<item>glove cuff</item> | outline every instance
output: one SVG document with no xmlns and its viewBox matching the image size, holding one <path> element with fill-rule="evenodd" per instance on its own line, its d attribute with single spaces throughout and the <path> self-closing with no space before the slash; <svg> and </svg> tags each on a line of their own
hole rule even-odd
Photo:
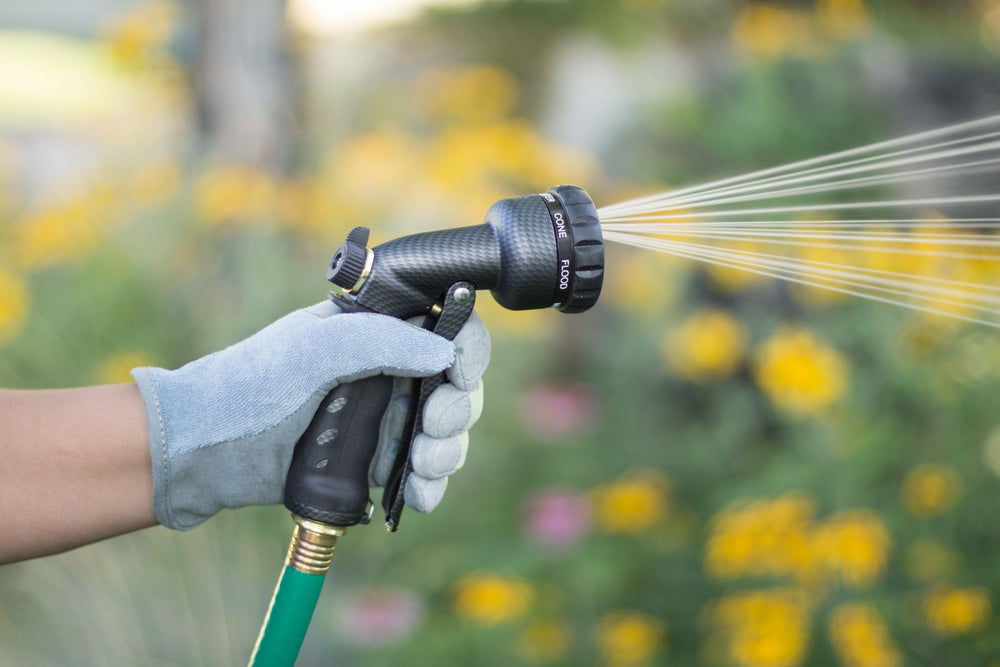
<svg viewBox="0 0 1000 667">
<path fill-rule="evenodd" d="M 167 495 L 169 476 L 169 465 L 167 456 L 166 437 L 164 422 L 155 380 L 155 374 L 166 372 L 162 369 L 149 367 L 132 368 L 131 374 L 137 385 L 145 408 L 152 465 L 153 483 L 153 508 L 158 521 L 164 526 L 175 527 L 171 515 Z"/>
<path fill-rule="evenodd" d="M 157 368 L 137 368 L 132 370 L 146 409 L 153 474 L 153 509 L 159 522 L 166 527 L 178 530 L 189 530 L 199 525 L 223 508 L 276 504 L 281 502 L 284 485 L 264 483 L 269 480 L 284 480 L 292 454 L 292 447 L 275 447 L 267 434 L 255 434 L 216 443 L 211 446 L 170 453 L 168 435 L 161 407 L 160 395 L 162 389 L 176 401 L 178 394 L 169 387 L 172 372 Z M 279 440 L 290 442 L 305 429 L 322 397 L 322 393 L 317 393 L 281 422 Z"/>
</svg>

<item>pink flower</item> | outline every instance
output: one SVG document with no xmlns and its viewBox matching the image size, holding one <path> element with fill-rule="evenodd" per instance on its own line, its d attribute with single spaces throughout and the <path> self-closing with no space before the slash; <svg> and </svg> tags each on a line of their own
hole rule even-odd
<svg viewBox="0 0 1000 667">
<path fill-rule="evenodd" d="M 591 432 L 596 424 L 599 405 L 597 392 L 589 384 L 544 384 L 529 391 L 525 397 L 522 412 L 525 430 L 536 439 L 547 441 L 564 440 Z"/>
<path fill-rule="evenodd" d="M 379 588 L 359 592 L 349 595 L 339 603 L 336 615 L 339 630 L 346 641 L 358 645 L 384 645 L 397 643 L 406 639 L 413 633 L 421 621 L 424 609 L 423 604 L 416 594 L 407 590 L 388 588 Z"/>
<path fill-rule="evenodd" d="M 571 490 L 559 489 L 549 489 L 535 494 L 524 504 L 525 518 L 524 529 L 531 539 L 543 547 L 555 550 L 566 550 L 586 535 L 590 525 L 590 509 L 586 496 Z"/>
</svg>

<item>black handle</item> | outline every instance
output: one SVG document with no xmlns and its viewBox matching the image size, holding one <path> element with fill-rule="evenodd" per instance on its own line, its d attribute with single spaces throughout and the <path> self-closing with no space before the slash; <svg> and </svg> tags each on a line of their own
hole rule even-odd
<svg viewBox="0 0 1000 667">
<path fill-rule="evenodd" d="M 285 506 L 294 513 L 309 519 L 339 526 L 351 526 L 368 521 L 367 506 L 369 502 L 369 468 L 377 447 L 381 420 L 391 398 L 393 382 L 392 377 L 380 375 L 336 386 L 324 399 L 310 424 L 297 443 L 286 479 L 285 492 Z"/>
</svg>

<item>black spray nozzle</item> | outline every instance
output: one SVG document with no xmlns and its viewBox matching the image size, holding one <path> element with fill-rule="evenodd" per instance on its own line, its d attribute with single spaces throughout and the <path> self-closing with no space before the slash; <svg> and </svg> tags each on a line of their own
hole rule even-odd
<svg viewBox="0 0 1000 667">
<path fill-rule="evenodd" d="M 362 308 L 399 317 L 409 317 L 428 313 L 454 283 L 465 280 L 480 290 L 488 289 L 501 306 L 514 310 L 555 307 L 564 312 L 582 312 L 595 304 L 601 292 L 604 269 L 603 241 L 596 209 L 589 195 L 579 187 L 564 184 L 541 194 L 504 199 L 491 206 L 482 225 L 415 234 L 388 241 L 368 251 L 357 229 L 335 255 L 327 278 L 346 291 L 345 299 L 351 299 Z"/>
</svg>

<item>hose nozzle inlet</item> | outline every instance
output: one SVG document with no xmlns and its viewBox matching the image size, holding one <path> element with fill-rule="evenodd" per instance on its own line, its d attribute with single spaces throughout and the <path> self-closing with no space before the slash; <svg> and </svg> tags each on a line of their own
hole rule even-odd
<svg viewBox="0 0 1000 667">
<path fill-rule="evenodd" d="M 343 290 L 340 298 L 362 308 L 403 318 L 428 313 L 452 284 L 464 280 L 480 290 L 489 289 L 499 304 L 513 310 L 554 307 L 572 313 L 585 311 L 596 303 L 602 288 L 604 269 L 603 240 L 596 208 L 588 193 L 574 185 L 560 185 L 544 193 L 500 200 L 488 210 L 484 224 L 405 236 L 377 246 L 365 255 L 367 234 L 356 229 L 336 253 L 327 278 Z"/>
<path fill-rule="evenodd" d="M 329 569 L 338 538 L 347 532 L 347 528 L 310 520 L 300 516 L 293 514 L 295 525 L 289 548 L 286 557 L 286 565 L 306 574 L 322 575 L 326 573 Z"/>
</svg>

